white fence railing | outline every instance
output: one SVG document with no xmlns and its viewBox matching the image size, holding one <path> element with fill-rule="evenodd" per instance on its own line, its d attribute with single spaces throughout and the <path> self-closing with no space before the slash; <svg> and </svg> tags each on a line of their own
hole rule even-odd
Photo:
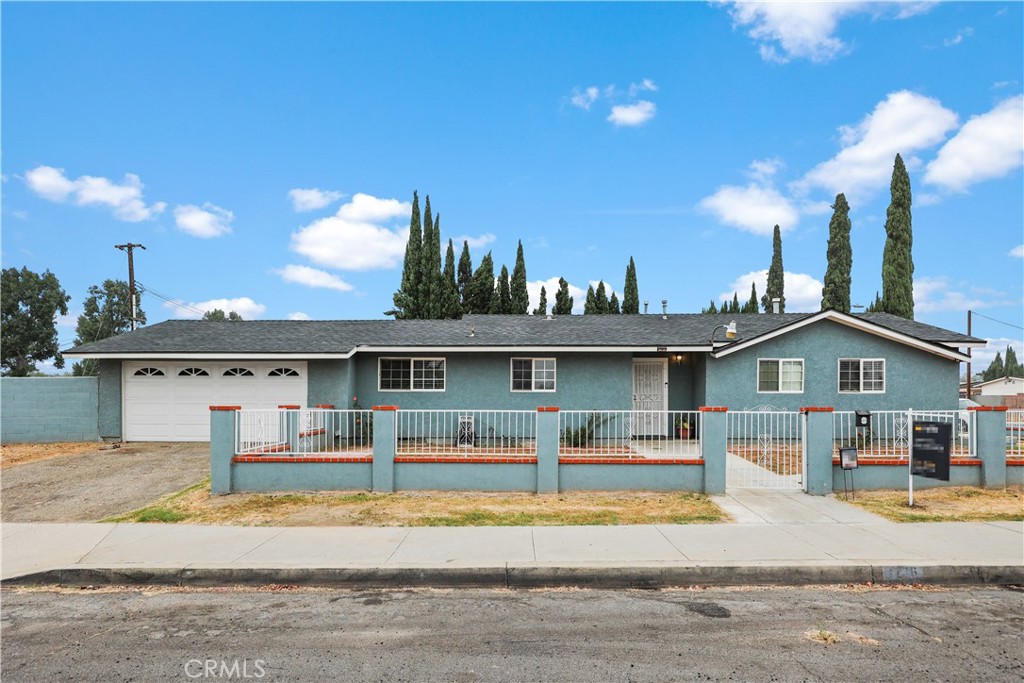
<svg viewBox="0 0 1024 683">
<path fill-rule="evenodd" d="M 536 457 L 536 411 L 494 410 L 401 410 L 396 412 L 396 456 L 455 457 L 459 456 Z"/>
<path fill-rule="evenodd" d="M 1024 456 L 1024 410 L 1014 409 L 1006 412 L 1006 427 L 1007 431 L 1006 440 L 1007 456 L 1018 457 Z"/>
<path fill-rule="evenodd" d="M 239 455 L 258 455 L 273 454 L 302 456 L 363 455 L 372 454 L 373 412 L 366 410 L 300 409 L 296 410 L 241 410 L 237 412 L 235 439 L 235 453 Z"/>
<path fill-rule="evenodd" d="M 856 445 L 859 459 L 881 458 L 906 460 L 910 455 L 911 421 L 924 421 L 948 423 L 952 425 L 951 455 L 958 457 L 972 457 L 975 452 L 974 433 L 975 415 L 974 411 L 932 411 L 904 410 L 900 411 L 871 411 L 870 416 L 871 428 L 857 428 L 854 411 L 838 411 L 833 414 L 833 430 L 834 452 L 837 457 L 841 446 Z"/>
<path fill-rule="evenodd" d="M 560 411 L 559 416 L 559 452 L 562 457 L 587 456 L 653 458 L 701 458 L 700 436 L 701 426 L 699 411 L 621 411 L 593 410 L 589 411 Z"/>
<path fill-rule="evenodd" d="M 798 489 L 803 488 L 804 455 L 804 418 L 799 412 L 767 410 L 763 411 L 729 411 L 726 416 L 727 442 L 726 480 L 728 487 Z"/>
</svg>

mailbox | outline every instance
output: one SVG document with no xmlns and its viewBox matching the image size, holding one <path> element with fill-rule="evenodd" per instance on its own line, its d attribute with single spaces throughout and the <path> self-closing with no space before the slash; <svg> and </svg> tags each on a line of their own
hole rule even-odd
<svg viewBox="0 0 1024 683">
<path fill-rule="evenodd" d="M 871 413 L 868 411 L 857 410 L 855 413 L 855 426 L 859 428 L 870 428 L 871 424 Z"/>
</svg>

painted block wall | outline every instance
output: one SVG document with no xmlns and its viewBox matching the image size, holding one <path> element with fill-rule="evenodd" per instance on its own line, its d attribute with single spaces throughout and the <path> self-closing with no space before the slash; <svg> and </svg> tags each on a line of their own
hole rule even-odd
<svg viewBox="0 0 1024 683">
<path fill-rule="evenodd" d="M 955 362 L 828 321 L 822 321 L 728 356 L 707 361 L 706 386 L 707 405 L 727 406 L 732 410 L 743 410 L 768 405 L 795 411 L 804 406 L 832 406 L 838 411 L 857 410 L 885 410 L 913 408 L 931 410 L 958 410 L 959 364 Z M 886 389 L 884 393 L 838 393 L 838 362 L 839 358 L 886 358 Z M 757 362 L 759 358 L 804 358 L 804 389 L 802 393 L 757 393 Z"/>
<path fill-rule="evenodd" d="M 99 360 L 99 383 L 98 424 L 100 437 L 104 439 L 117 440 L 122 439 L 122 363 L 118 360 Z"/>
<path fill-rule="evenodd" d="M 0 440 L 6 443 L 79 441 L 98 441 L 100 436 L 98 428 L 98 408 L 99 380 L 95 377 L 37 377 L 21 378 L 5 377 L 0 380 Z"/>
</svg>

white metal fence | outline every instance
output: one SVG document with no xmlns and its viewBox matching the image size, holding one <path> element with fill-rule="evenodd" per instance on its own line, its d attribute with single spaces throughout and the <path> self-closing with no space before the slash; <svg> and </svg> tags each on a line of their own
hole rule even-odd
<svg viewBox="0 0 1024 683">
<path fill-rule="evenodd" d="M 401 410 L 396 412 L 396 456 L 410 456 L 457 457 L 462 456 L 529 457 L 536 456 L 536 411 L 492 410 Z"/>
<path fill-rule="evenodd" d="M 747 488 L 802 489 L 805 458 L 804 445 L 804 435 L 805 423 L 800 413 L 787 411 L 731 411 L 726 414 L 727 436 L 726 487 Z"/>
<path fill-rule="evenodd" d="M 1008 410 L 1006 414 L 1006 422 L 1007 426 L 1006 443 L 1008 457 L 1020 457 L 1024 456 L 1024 410 L 1018 410 Z"/>
<path fill-rule="evenodd" d="M 833 430 L 834 452 L 837 457 L 841 446 L 857 446 L 859 459 L 869 459 L 873 458 L 905 460 L 909 457 L 911 426 L 912 421 L 923 421 L 947 423 L 952 425 L 951 455 L 958 457 L 972 457 L 976 451 L 974 438 L 976 414 L 972 411 L 930 411 L 905 410 L 901 411 L 871 411 L 869 428 L 857 428 L 854 411 L 838 411 L 833 414 Z"/>
<path fill-rule="evenodd" d="M 316 455 L 320 456 L 372 454 L 373 412 L 366 410 L 300 409 L 296 410 L 239 410 L 236 416 L 235 443 L 235 453 L 241 455 L 274 454 L 299 456 Z"/>
<path fill-rule="evenodd" d="M 559 416 L 559 451 L 561 456 L 567 457 L 701 458 L 700 444 L 701 414 L 696 411 L 622 411 L 592 410 L 588 411 L 560 411 Z"/>
</svg>

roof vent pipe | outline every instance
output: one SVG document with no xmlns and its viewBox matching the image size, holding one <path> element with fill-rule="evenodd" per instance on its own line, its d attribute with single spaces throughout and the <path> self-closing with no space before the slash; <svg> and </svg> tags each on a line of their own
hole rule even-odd
<svg viewBox="0 0 1024 683">
<path fill-rule="evenodd" d="M 772 299 L 772 308 L 774 314 L 780 314 L 780 307 L 781 299 L 777 297 Z"/>
<path fill-rule="evenodd" d="M 553 320 L 553 315 L 550 313 L 549 312 L 546 316 L 546 320 Z"/>
<path fill-rule="evenodd" d="M 643 302 L 644 308 L 644 312 L 645 316 L 648 312 L 648 308 L 649 302 L 650 301 L 646 300 Z"/>
<path fill-rule="evenodd" d="M 668 300 L 664 298 L 661 302 L 663 311 L 662 319 L 667 319 L 667 308 Z"/>
</svg>

